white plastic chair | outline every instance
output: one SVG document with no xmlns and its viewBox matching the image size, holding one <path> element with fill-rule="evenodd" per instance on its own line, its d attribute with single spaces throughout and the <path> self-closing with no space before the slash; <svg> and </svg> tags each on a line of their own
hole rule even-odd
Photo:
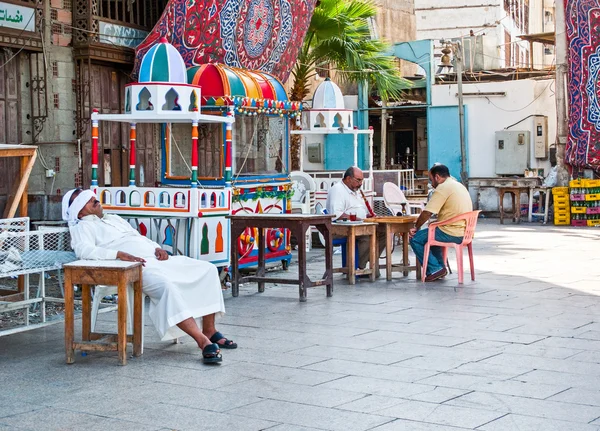
<svg viewBox="0 0 600 431">
<path fill-rule="evenodd" d="M 316 184 L 313 178 L 304 172 L 300 171 L 292 171 L 290 175 L 292 183 L 292 188 L 294 192 L 291 199 L 292 201 L 292 213 L 313 214 L 315 213 L 316 198 Z M 311 229 L 308 229 L 306 235 L 307 251 L 310 251 L 312 240 L 312 233 Z"/>
<path fill-rule="evenodd" d="M 314 214 L 314 210 L 316 202 L 315 191 L 316 193 L 316 184 L 313 178 L 304 172 L 300 171 L 294 171 L 289 174 L 292 182 L 292 188 L 294 192 L 291 199 L 292 201 L 292 210 L 296 209 L 300 209 L 302 214 Z"/>
<path fill-rule="evenodd" d="M 383 186 L 383 197 L 386 208 L 394 215 L 403 212 L 403 205 L 409 216 L 410 215 L 419 214 L 424 208 L 423 204 L 415 204 L 408 201 L 400 188 L 395 184 L 391 182 L 386 182 Z"/>
</svg>

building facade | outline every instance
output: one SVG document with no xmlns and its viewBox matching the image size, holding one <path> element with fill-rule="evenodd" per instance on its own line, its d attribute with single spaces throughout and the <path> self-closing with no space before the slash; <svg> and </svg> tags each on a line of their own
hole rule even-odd
<svg viewBox="0 0 600 431">
<path fill-rule="evenodd" d="M 123 86 L 128 82 L 134 61 L 134 49 L 147 35 L 161 15 L 166 5 L 166 0 L 135 2 L 127 0 L 0 0 L 0 8 L 6 12 L 0 20 L 0 144 L 30 144 L 38 146 L 38 157 L 29 181 L 29 212 L 32 219 L 60 219 L 60 203 L 62 192 L 75 186 L 90 186 L 89 172 L 82 168 L 90 157 L 90 106 L 104 113 L 122 111 Z M 100 140 L 102 157 L 100 175 L 104 184 L 120 185 L 127 181 L 128 163 L 126 159 L 129 132 L 113 126 L 104 130 Z M 144 168 L 139 171 L 139 184 L 155 185 L 156 177 L 156 152 L 152 143 L 153 128 L 139 127 L 138 132 L 138 158 L 143 161 Z M 10 197 L 13 184 L 19 180 L 16 160 L 0 160 L 0 172 L 6 173 L 0 182 L 0 211 L 4 210 Z"/>
<path fill-rule="evenodd" d="M 464 40 L 466 63 L 469 67 L 469 59 L 475 70 L 509 68 L 531 68 L 530 45 L 518 36 L 554 31 L 554 3 L 549 0 L 492 0 L 488 1 L 470 0 L 462 0 L 458 2 L 451 0 L 415 0 L 416 29 L 417 39 L 431 39 L 435 41 L 457 39 Z M 552 66 L 553 52 L 552 46 L 534 47 L 533 68 L 540 69 Z"/>
</svg>

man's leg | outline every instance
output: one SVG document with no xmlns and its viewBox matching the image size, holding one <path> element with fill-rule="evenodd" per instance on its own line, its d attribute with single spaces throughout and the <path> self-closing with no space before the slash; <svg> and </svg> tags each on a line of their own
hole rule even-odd
<svg viewBox="0 0 600 431">
<path fill-rule="evenodd" d="M 420 229 L 409 242 L 417 258 L 422 265 L 423 263 L 424 251 L 428 236 L 428 229 Z M 429 254 L 427 267 L 426 274 L 429 275 L 438 271 L 444 268 L 443 263 L 440 263 L 442 259 L 436 256 L 430 252 Z"/>
<path fill-rule="evenodd" d="M 200 348 L 204 349 L 207 345 L 212 344 L 208 337 L 201 331 L 196 322 L 195 319 L 190 317 L 177 324 L 178 327 L 187 334 L 191 336 L 197 343 Z M 212 318 L 213 326 L 214 328 L 214 314 L 211 314 Z"/>
<path fill-rule="evenodd" d="M 209 340 L 218 332 L 215 325 L 215 314 L 210 314 L 202 317 L 202 331 L 203 335 L 209 339 Z M 214 342 L 221 347 L 232 349 L 237 347 L 237 344 L 224 337 Z"/>
<path fill-rule="evenodd" d="M 463 237 L 458 237 L 449 235 L 445 233 L 440 229 L 436 227 L 435 234 L 435 239 L 441 242 L 461 244 L 463 240 Z M 430 256 L 434 255 L 436 260 L 440 263 L 442 267 L 446 267 L 446 263 L 443 258 L 443 248 L 438 246 L 433 246 L 429 249 L 431 250 Z"/>
<path fill-rule="evenodd" d="M 369 237 L 365 236 L 356 237 L 356 242 L 358 250 L 358 264 L 359 268 L 364 269 L 369 261 L 370 249 L 370 242 Z"/>
</svg>

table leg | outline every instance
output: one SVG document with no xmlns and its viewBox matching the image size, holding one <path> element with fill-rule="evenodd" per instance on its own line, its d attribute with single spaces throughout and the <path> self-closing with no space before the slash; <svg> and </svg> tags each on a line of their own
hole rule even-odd
<svg viewBox="0 0 600 431">
<path fill-rule="evenodd" d="M 402 234 L 403 248 L 403 266 L 408 266 L 408 262 L 409 260 L 408 256 L 409 252 L 408 248 L 409 246 L 409 237 L 408 232 L 403 232 Z M 404 270 L 403 273 L 404 276 L 408 276 L 408 270 Z"/>
<path fill-rule="evenodd" d="M 347 240 L 347 263 L 346 261 L 349 284 L 353 285 L 356 284 L 356 272 L 355 261 L 358 256 L 355 256 L 356 240 L 354 230 L 350 227 L 349 234 Z"/>
<path fill-rule="evenodd" d="M 239 262 L 238 245 L 239 229 L 236 229 L 236 224 L 232 219 L 231 224 L 231 251 L 232 273 L 231 277 L 232 283 L 232 297 L 238 297 L 239 293 Z"/>
<path fill-rule="evenodd" d="M 533 200 L 533 194 L 534 194 L 533 190 L 530 190 L 528 194 L 528 222 L 532 223 Z M 540 201 L 541 203 L 541 198 Z M 539 213 L 539 208 L 538 211 Z"/>
<path fill-rule="evenodd" d="M 416 276 L 416 280 L 421 281 L 422 277 L 422 269 L 421 264 L 417 258 L 416 260 L 416 272 L 417 270 Z"/>
<path fill-rule="evenodd" d="M 370 279 L 373 283 L 376 279 L 376 274 L 378 270 L 378 263 L 379 259 L 377 240 L 376 226 L 373 226 L 372 234 L 370 236 L 370 262 L 371 270 Z"/>
<path fill-rule="evenodd" d="M 142 355 L 142 345 L 143 327 L 142 329 L 143 299 L 141 277 L 141 268 L 139 268 L 139 279 L 133 283 L 134 294 L 133 337 L 133 356 L 137 357 Z"/>
<path fill-rule="evenodd" d="M 324 225 L 316 225 L 317 230 L 323 235 L 325 242 L 325 263 L 326 269 L 325 273 L 323 277 L 326 281 L 327 297 L 332 297 L 333 291 L 333 267 L 332 258 L 333 254 L 332 237 L 330 229 L 327 225 L 323 224 Z M 308 228 L 310 229 L 310 225 Z"/>
<path fill-rule="evenodd" d="M 127 361 L 126 353 L 127 355 L 127 342 L 127 284 L 125 279 L 122 275 L 119 277 L 118 290 L 118 313 L 117 332 L 118 330 L 117 339 L 117 347 L 119 358 L 120 365 L 126 365 Z"/>
<path fill-rule="evenodd" d="M 516 208 L 516 199 L 515 195 L 517 195 L 513 192 L 514 193 L 511 193 L 512 206 L 513 216 L 512 215 L 513 222 L 515 222 L 517 221 Z"/>
<path fill-rule="evenodd" d="M 391 232 L 391 227 L 389 223 L 385 223 L 386 235 L 386 277 L 387 281 L 391 281 L 392 277 L 392 246 L 393 246 L 392 242 L 393 240 Z"/>
<path fill-rule="evenodd" d="M 503 224 L 504 224 L 504 203 L 503 205 L 504 199 L 504 194 L 503 190 L 498 192 L 499 196 L 499 201 L 500 219 L 500 223 Z"/>
<path fill-rule="evenodd" d="M 546 224 L 548 220 L 549 202 L 550 197 L 550 193 L 549 189 L 546 189 L 545 192 L 545 197 L 544 216 L 544 224 Z"/>
<path fill-rule="evenodd" d="M 300 302 L 307 302 L 307 293 L 306 282 L 308 278 L 306 271 L 306 231 L 308 226 L 303 225 L 305 224 L 300 224 L 300 226 L 296 228 L 294 232 L 298 242 L 298 257 L 299 279 L 299 298 Z"/>
<path fill-rule="evenodd" d="M 257 243 L 258 250 L 258 262 L 257 273 L 256 273 L 258 277 L 264 277 L 266 272 L 265 269 L 265 228 L 258 228 L 258 245 Z M 263 293 L 265 289 L 265 281 L 258 281 L 258 292 Z"/>
<path fill-rule="evenodd" d="M 65 310 L 65 315 L 64 319 L 65 325 L 65 343 L 66 363 L 71 365 L 74 361 L 74 350 L 73 346 L 74 336 L 74 295 L 71 274 L 71 270 L 67 269 L 64 272 L 64 288 Z"/>
<path fill-rule="evenodd" d="M 91 341 L 91 285 L 83 284 L 81 285 L 82 291 L 82 341 Z"/>
</svg>

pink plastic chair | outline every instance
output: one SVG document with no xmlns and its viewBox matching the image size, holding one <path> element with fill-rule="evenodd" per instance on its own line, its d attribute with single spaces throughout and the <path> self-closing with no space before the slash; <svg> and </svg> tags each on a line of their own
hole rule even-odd
<svg viewBox="0 0 600 431">
<path fill-rule="evenodd" d="M 431 246 L 437 246 L 444 247 L 443 252 L 443 262 L 447 262 L 447 248 L 452 247 L 456 250 L 457 258 L 457 267 L 459 285 L 463 283 L 463 248 L 466 246 L 468 250 L 470 263 L 471 279 L 475 281 L 475 274 L 472 247 L 472 242 L 478 217 L 480 210 L 468 212 L 444 221 L 431 223 L 428 227 L 428 239 L 425 245 L 421 280 L 425 281 L 427 265 Z M 463 219 L 466 223 L 465 233 L 462 244 L 440 242 L 435 240 L 435 228 L 454 223 Z"/>
</svg>

